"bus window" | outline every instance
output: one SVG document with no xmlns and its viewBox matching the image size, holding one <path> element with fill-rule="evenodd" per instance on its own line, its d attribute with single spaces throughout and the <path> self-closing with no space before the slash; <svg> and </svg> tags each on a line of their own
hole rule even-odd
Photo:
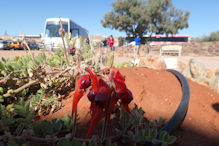
<svg viewBox="0 0 219 146">
<path fill-rule="evenodd" d="M 79 35 L 79 30 L 77 29 L 72 29 L 71 32 L 72 37 L 77 37 L 78 39 Z"/>
<path fill-rule="evenodd" d="M 45 33 L 46 36 L 51 37 L 61 37 L 61 33 L 59 32 L 60 26 L 58 22 L 48 21 L 50 22 L 47 22 Z M 68 32 L 68 24 L 63 22 L 62 27 L 64 28 L 64 32 Z"/>
</svg>

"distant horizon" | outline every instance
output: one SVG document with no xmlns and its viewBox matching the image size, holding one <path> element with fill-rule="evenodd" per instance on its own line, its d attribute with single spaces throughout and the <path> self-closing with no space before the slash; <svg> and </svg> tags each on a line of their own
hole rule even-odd
<svg viewBox="0 0 219 146">
<path fill-rule="evenodd" d="M 115 0 L 109 0 L 105 1 L 95 0 L 92 1 L 88 0 L 77 1 L 65 0 L 61 1 L 57 0 L 49 1 L 38 0 L 38 1 L 21 0 L 19 1 L 14 1 L 12 6 L 10 1 L 1 1 L 0 18 L 0 35 L 4 35 L 5 31 L 9 36 L 19 36 L 22 31 L 26 35 L 40 35 L 43 31 L 46 18 L 59 18 L 57 17 L 69 18 L 80 25 L 88 30 L 89 34 L 93 36 L 95 35 L 108 36 L 112 35 L 116 37 L 122 36 L 123 37 L 127 35 L 123 32 L 119 32 L 118 30 L 106 28 L 103 27 L 100 21 L 104 16 L 104 14 L 109 12 L 112 8 L 111 3 Z M 219 31 L 219 21 L 218 17 L 219 11 L 218 7 L 219 5 L 219 0 L 208 0 L 210 1 L 203 0 L 195 1 L 185 0 L 181 1 L 177 0 L 172 0 L 174 7 L 186 11 L 186 10 L 190 11 L 190 16 L 188 21 L 189 27 L 179 31 L 178 35 L 188 35 L 192 38 L 207 36 L 212 32 Z"/>
</svg>

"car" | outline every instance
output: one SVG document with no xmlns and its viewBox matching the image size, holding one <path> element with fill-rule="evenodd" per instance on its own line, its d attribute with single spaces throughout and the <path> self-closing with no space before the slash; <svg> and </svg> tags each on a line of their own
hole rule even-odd
<svg viewBox="0 0 219 146">
<path fill-rule="evenodd" d="M 2 50 L 5 49 L 3 50 L 8 49 L 8 42 L 1 39 L 0 40 L 0 50 Z"/>
<path fill-rule="evenodd" d="M 18 42 L 11 42 L 9 46 L 10 49 L 19 50 L 23 50 L 23 44 L 21 42 L 17 41 Z"/>
<path fill-rule="evenodd" d="M 28 44 L 31 50 L 38 50 L 39 48 L 38 44 L 36 43 L 31 43 L 29 44 Z"/>
</svg>

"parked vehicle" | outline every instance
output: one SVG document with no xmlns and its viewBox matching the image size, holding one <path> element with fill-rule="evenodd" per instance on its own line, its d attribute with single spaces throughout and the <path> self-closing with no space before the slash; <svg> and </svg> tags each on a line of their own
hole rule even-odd
<svg viewBox="0 0 219 146">
<path fill-rule="evenodd" d="M 28 44 L 31 50 L 38 50 L 39 48 L 37 43 L 32 43 Z"/>
<path fill-rule="evenodd" d="M 10 49 L 18 50 L 22 50 L 23 48 L 23 44 L 21 42 L 17 41 L 18 42 L 11 42 L 9 46 Z"/>
<path fill-rule="evenodd" d="M 49 18 L 47 19 L 46 19 L 44 32 L 43 37 L 44 42 L 46 50 L 59 50 L 60 46 L 63 42 L 62 41 L 60 29 L 60 19 L 61 21 L 63 30 L 64 28 L 64 33 L 69 33 L 70 35 L 68 36 L 76 37 L 78 38 L 76 42 L 76 44 L 77 45 L 84 45 L 77 42 L 79 42 L 79 37 L 82 37 L 82 39 L 88 39 L 88 31 L 84 28 L 74 22 L 68 18 Z"/>
<path fill-rule="evenodd" d="M 0 40 L 0 50 L 7 49 L 8 49 L 8 42 L 3 40 Z"/>
</svg>

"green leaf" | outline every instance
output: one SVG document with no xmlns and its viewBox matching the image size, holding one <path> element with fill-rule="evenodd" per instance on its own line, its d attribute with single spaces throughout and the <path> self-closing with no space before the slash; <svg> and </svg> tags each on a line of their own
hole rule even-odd
<svg viewBox="0 0 219 146">
<path fill-rule="evenodd" d="M 0 61 L 0 70 L 4 70 L 5 69 L 5 65 Z"/>
<path fill-rule="evenodd" d="M 139 130 L 139 136 L 138 134 L 139 141 L 143 141 L 144 139 L 144 130 L 142 129 L 143 130 Z"/>
<path fill-rule="evenodd" d="M 25 123 L 19 123 L 19 124 L 14 132 L 14 134 L 18 136 L 19 135 L 20 135 L 25 127 Z"/>
<path fill-rule="evenodd" d="M 117 146 L 117 143 L 113 143 L 112 146 Z"/>
<path fill-rule="evenodd" d="M 23 146 L 30 146 L 30 144 L 31 143 L 27 142 L 23 144 L 21 145 Z"/>
<path fill-rule="evenodd" d="M 24 106 L 25 104 L 23 97 L 20 102 L 21 106 Z"/>
<path fill-rule="evenodd" d="M 111 139 L 110 139 L 106 141 L 106 146 L 111 146 Z"/>
<path fill-rule="evenodd" d="M 162 146 L 167 146 L 167 143 L 162 143 Z"/>
<path fill-rule="evenodd" d="M 62 128 L 63 124 L 61 120 L 57 119 L 53 119 L 52 122 L 52 124 L 55 129 L 55 130 L 60 131 Z"/>
<path fill-rule="evenodd" d="M 155 126 L 152 120 L 149 124 L 150 127 L 154 127 Z"/>
<path fill-rule="evenodd" d="M 31 101 L 28 101 L 26 102 L 24 107 L 26 112 L 29 112 L 30 102 Z"/>
<path fill-rule="evenodd" d="M 8 117 L 10 118 L 6 118 L 3 120 L 2 121 L 5 126 L 9 126 L 14 124 L 16 121 L 15 122 L 14 118 Z"/>
<path fill-rule="evenodd" d="M 1 86 L 0 88 L 0 94 L 3 94 L 4 92 L 4 90 Z"/>
<path fill-rule="evenodd" d="M 72 146 L 72 143 L 68 140 L 64 138 L 63 138 L 60 140 L 59 141 L 57 144 L 57 146 Z"/>
<path fill-rule="evenodd" d="M 97 146 L 97 145 L 96 141 L 93 140 L 89 142 L 89 146 Z"/>
<path fill-rule="evenodd" d="M 29 61 L 29 63 L 27 65 L 28 68 L 34 69 L 35 68 L 35 64 L 31 61 Z"/>
<path fill-rule="evenodd" d="M 150 134 L 150 128 L 146 128 L 145 131 L 144 135 L 148 138 L 149 138 Z"/>
<path fill-rule="evenodd" d="M 152 139 L 156 138 L 157 134 L 157 129 L 152 129 L 150 135 L 151 135 L 151 139 Z"/>
<path fill-rule="evenodd" d="M 2 56 L 2 61 L 6 63 L 8 61 L 3 57 Z"/>
<path fill-rule="evenodd" d="M 7 143 L 7 146 L 18 146 L 18 144 L 14 143 L 16 142 L 10 141 Z"/>
<path fill-rule="evenodd" d="M 14 111 L 16 114 L 21 116 L 24 117 L 26 116 L 27 112 L 23 106 L 21 105 L 13 105 Z"/>
<path fill-rule="evenodd" d="M 5 101 L 4 100 L 4 99 L 1 95 L 0 97 L 0 103 Z"/>
<path fill-rule="evenodd" d="M 159 120 L 158 125 L 159 123 L 159 127 L 160 126 L 164 124 L 166 119 L 162 117 L 160 117 Z"/>
<path fill-rule="evenodd" d="M 176 137 L 174 136 L 169 136 L 166 142 L 169 144 L 173 144 L 176 140 Z"/>
<path fill-rule="evenodd" d="M 23 89 L 21 93 L 21 95 L 23 98 L 26 94 L 27 96 L 28 91 L 29 93 L 29 88 L 25 89 Z"/>
<path fill-rule="evenodd" d="M 133 137 L 134 135 L 134 133 L 130 130 L 127 132 L 128 136 Z"/>
<path fill-rule="evenodd" d="M 30 111 L 30 113 L 29 111 L 26 117 L 26 120 L 29 124 L 34 118 L 35 111 L 34 113 L 34 111 Z"/>
<path fill-rule="evenodd" d="M 162 131 L 159 137 L 160 140 L 164 141 L 166 136 L 167 135 L 169 134 L 165 131 Z"/>
<path fill-rule="evenodd" d="M 160 141 L 156 139 L 152 139 L 152 143 L 155 145 L 159 144 L 160 142 Z"/>
<path fill-rule="evenodd" d="M 48 121 L 43 121 L 40 123 L 34 123 L 33 125 L 33 129 L 35 134 L 44 136 L 48 134 L 52 134 L 53 132 L 52 124 Z"/>
<path fill-rule="evenodd" d="M 72 145 L 75 146 L 82 146 L 81 142 L 75 139 L 72 140 Z"/>
</svg>

